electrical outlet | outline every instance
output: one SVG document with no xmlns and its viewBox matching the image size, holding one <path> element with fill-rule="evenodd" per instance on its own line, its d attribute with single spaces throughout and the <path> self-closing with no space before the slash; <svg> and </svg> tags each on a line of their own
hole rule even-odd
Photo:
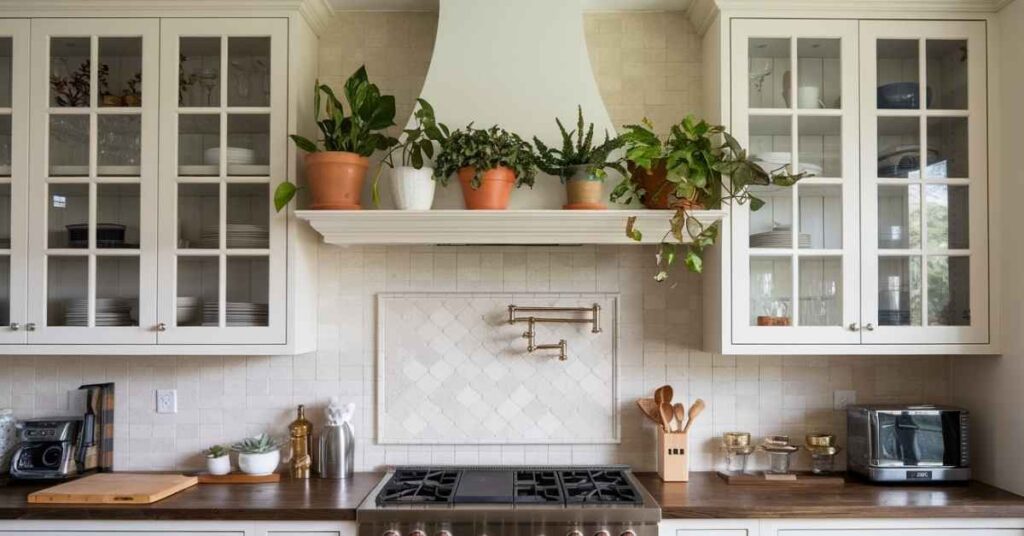
<svg viewBox="0 0 1024 536">
<path fill-rule="evenodd" d="M 845 410 L 847 406 L 856 404 L 856 391 L 850 390 L 838 390 L 833 392 L 833 406 L 834 410 L 841 411 Z"/>
<path fill-rule="evenodd" d="M 170 389 L 158 389 L 156 392 L 156 413 L 177 413 L 177 395 L 176 390 Z"/>
</svg>

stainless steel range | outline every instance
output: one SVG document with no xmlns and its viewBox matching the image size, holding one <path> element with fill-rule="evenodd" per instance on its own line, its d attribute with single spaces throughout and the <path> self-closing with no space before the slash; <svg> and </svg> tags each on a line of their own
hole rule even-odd
<svg viewBox="0 0 1024 536">
<path fill-rule="evenodd" d="M 391 469 L 358 508 L 359 536 L 657 536 L 660 508 L 626 466 L 398 466 Z"/>
</svg>

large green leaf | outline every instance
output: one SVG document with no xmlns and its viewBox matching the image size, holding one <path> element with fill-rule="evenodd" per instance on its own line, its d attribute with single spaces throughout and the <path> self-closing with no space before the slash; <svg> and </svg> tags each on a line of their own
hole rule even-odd
<svg viewBox="0 0 1024 536">
<path fill-rule="evenodd" d="M 279 212 L 293 199 L 296 194 L 298 187 L 292 183 L 286 181 L 279 184 L 274 193 L 274 203 L 276 211 Z"/>
<path fill-rule="evenodd" d="M 298 148 L 309 153 L 318 152 L 318 148 L 316 144 L 312 141 L 304 137 L 295 134 L 289 136 Z"/>
</svg>

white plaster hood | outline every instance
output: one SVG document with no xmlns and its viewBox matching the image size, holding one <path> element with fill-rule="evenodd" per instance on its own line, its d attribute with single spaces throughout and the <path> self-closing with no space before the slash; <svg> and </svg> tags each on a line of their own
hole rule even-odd
<svg viewBox="0 0 1024 536">
<path fill-rule="evenodd" d="M 439 119 L 453 129 L 462 127 L 471 122 L 480 129 L 498 124 L 530 141 L 535 134 L 544 142 L 561 143 L 554 117 L 559 117 L 570 130 L 575 125 L 577 105 L 582 106 L 585 121 L 595 123 L 595 140 L 602 141 L 606 130 L 613 137 L 615 130 L 598 90 L 591 67 L 584 37 L 581 0 L 441 0 L 436 41 L 431 62 L 421 95 L 432 104 Z M 510 208 L 559 209 L 564 202 L 564 188 L 556 178 L 539 174 L 534 189 L 522 188 L 513 193 Z M 449 188 L 439 189 L 434 209 L 462 208 L 458 184 L 452 184 Z M 619 178 L 611 176 L 605 187 L 609 192 Z"/>
</svg>

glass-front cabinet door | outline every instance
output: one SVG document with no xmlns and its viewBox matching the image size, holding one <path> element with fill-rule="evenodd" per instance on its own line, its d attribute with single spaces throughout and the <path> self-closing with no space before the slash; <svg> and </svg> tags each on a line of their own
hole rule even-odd
<svg viewBox="0 0 1024 536">
<path fill-rule="evenodd" d="M 732 132 L 751 154 L 767 171 L 787 169 L 809 174 L 793 188 L 753 187 L 751 192 L 766 202 L 758 212 L 746 206 L 733 206 L 731 222 L 733 342 L 737 344 L 811 344 L 859 342 L 859 335 L 850 325 L 859 322 L 859 230 L 857 130 L 858 74 L 857 21 L 772 21 L 732 20 Z"/>
<path fill-rule="evenodd" d="M 155 211 L 157 190 L 158 21 L 154 19 L 39 19 L 32 21 L 32 142 L 34 148 L 31 161 L 29 287 L 28 343 L 58 344 L 91 343 L 156 343 L 156 329 L 157 240 Z"/>
<path fill-rule="evenodd" d="M 29 22 L 25 20 L 0 20 L 0 344 L 25 343 L 26 305 L 27 211 L 26 203 L 29 181 L 29 54 Z"/>
<path fill-rule="evenodd" d="M 270 344 L 285 343 L 286 215 L 273 212 L 272 189 L 285 178 L 288 147 L 286 120 L 287 43 L 285 19 L 164 19 L 161 24 L 161 162 L 160 166 L 161 260 L 159 343 Z"/>
<path fill-rule="evenodd" d="M 861 23 L 861 96 L 862 210 L 863 342 L 885 344 L 988 343 L 988 315 L 986 59 L 984 22 L 925 22 L 865 21 Z"/>
</svg>

